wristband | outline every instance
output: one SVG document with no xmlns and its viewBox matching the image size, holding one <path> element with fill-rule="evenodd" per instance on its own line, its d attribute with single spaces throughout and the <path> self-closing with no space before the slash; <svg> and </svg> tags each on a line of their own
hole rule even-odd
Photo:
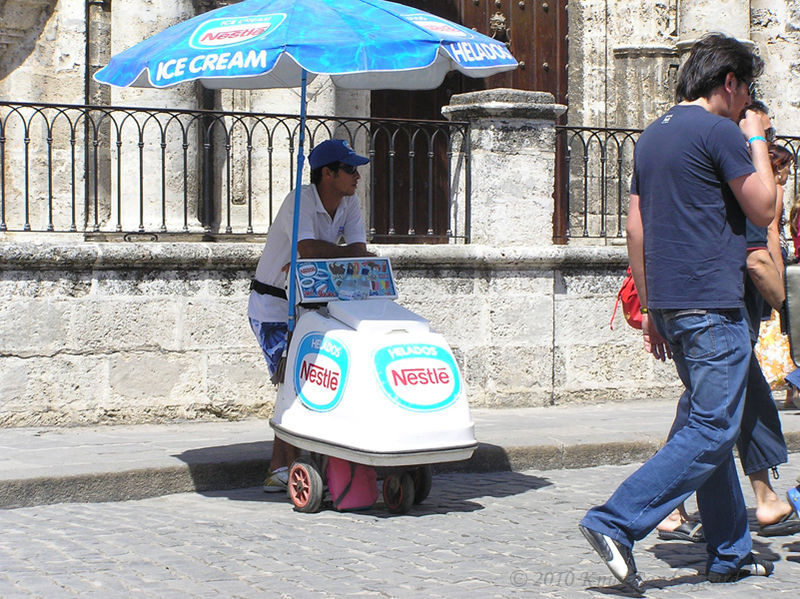
<svg viewBox="0 0 800 599">
<path fill-rule="evenodd" d="M 761 136 L 753 136 L 747 140 L 748 145 L 750 145 L 754 141 L 759 140 L 764 142 L 767 143 L 767 141 L 765 137 Z"/>
<path fill-rule="evenodd" d="M 646 314 L 648 313 L 648 309 L 646 307 L 642 307 L 640 310 L 640 311 L 642 314 Z"/>
</svg>

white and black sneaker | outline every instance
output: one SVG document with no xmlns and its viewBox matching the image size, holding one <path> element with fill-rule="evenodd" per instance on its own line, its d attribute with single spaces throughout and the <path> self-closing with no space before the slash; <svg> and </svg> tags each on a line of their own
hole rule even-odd
<svg viewBox="0 0 800 599">
<path fill-rule="evenodd" d="M 580 525 L 579 528 L 594 550 L 603 558 L 612 574 L 624 585 L 640 595 L 643 591 L 643 583 L 637 571 L 631 549 L 608 536 Z"/>
<path fill-rule="evenodd" d="M 708 570 L 707 577 L 710 583 L 731 583 L 750 576 L 759 576 L 766 577 L 771 575 L 774 570 L 774 565 L 768 561 L 764 560 L 751 553 L 737 569 L 724 573 Z"/>
</svg>

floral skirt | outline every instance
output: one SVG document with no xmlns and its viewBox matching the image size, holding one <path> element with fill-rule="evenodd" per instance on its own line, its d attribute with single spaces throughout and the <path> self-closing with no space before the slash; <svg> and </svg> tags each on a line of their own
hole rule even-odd
<svg viewBox="0 0 800 599">
<path fill-rule="evenodd" d="M 758 341 L 754 351 L 767 381 L 773 390 L 786 389 L 785 376 L 796 368 L 791 358 L 788 337 L 781 332 L 779 315 L 777 311 L 773 310 L 770 319 L 761 323 Z"/>
</svg>

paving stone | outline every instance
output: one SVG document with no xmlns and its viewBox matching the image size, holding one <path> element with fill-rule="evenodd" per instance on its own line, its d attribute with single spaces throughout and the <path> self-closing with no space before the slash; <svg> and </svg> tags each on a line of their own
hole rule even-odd
<svg viewBox="0 0 800 599">
<path fill-rule="evenodd" d="M 494 473 L 490 478 L 479 473 L 437 474 L 429 499 L 405 516 L 387 515 L 382 505 L 361 513 L 339 513 L 329 510 L 312 515 L 296 513 L 286 499 L 266 500 L 258 488 L 215 492 L 211 494 L 188 493 L 117 503 L 59 504 L 0 510 L 0 529 L 15 533 L 0 536 L 0 597 L 181 597 L 254 597 L 328 598 L 507 597 L 582 598 L 626 595 L 577 530 L 577 522 L 588 507 L 604 500 L 637 465 L 562 470 Z M 753 537 L 755 550 L 777 561 L 775 574 L 767 579 L 750 579 L 722 588 L 710 585 L 699 572 L 704 566 L 705 546 L 661 541 L 653 533 L 635 546 L 635 555 L 651 598 L 704 598 L 765 596 L 796 596 L 800 588 L 800 539 Z M 800 462 L 794 454 L 774 486 L 782 493 L 800 472 Z M 743 487 L 749 506 L 755 503 L 747 479 Z M 114 522 L 112 532 L 97 524 Z"/>
</svg>

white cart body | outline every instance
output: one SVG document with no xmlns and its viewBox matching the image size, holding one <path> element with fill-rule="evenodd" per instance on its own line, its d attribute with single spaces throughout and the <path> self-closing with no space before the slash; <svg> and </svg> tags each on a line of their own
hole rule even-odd
<svg viewBox="0 0 800 599">
<path fill-rule="evenodd" d="M 276 415 L 270 422 L 277 437 L 303 449 L 374 466 L 420 465 L 469 459 L 477 445 L 463 381 L 450 347 L 441 335 L 431 331 L 428 321 L 380 294 L 379 285 L 374 285 L 370 299 L 349 301 L 327 300 L 327 308 L 304 311 L 298 319 L 287 356 L 285 381 L 278 389 Z M 393 283 L 384 287 L 393 293 Z"/>
</svg>

